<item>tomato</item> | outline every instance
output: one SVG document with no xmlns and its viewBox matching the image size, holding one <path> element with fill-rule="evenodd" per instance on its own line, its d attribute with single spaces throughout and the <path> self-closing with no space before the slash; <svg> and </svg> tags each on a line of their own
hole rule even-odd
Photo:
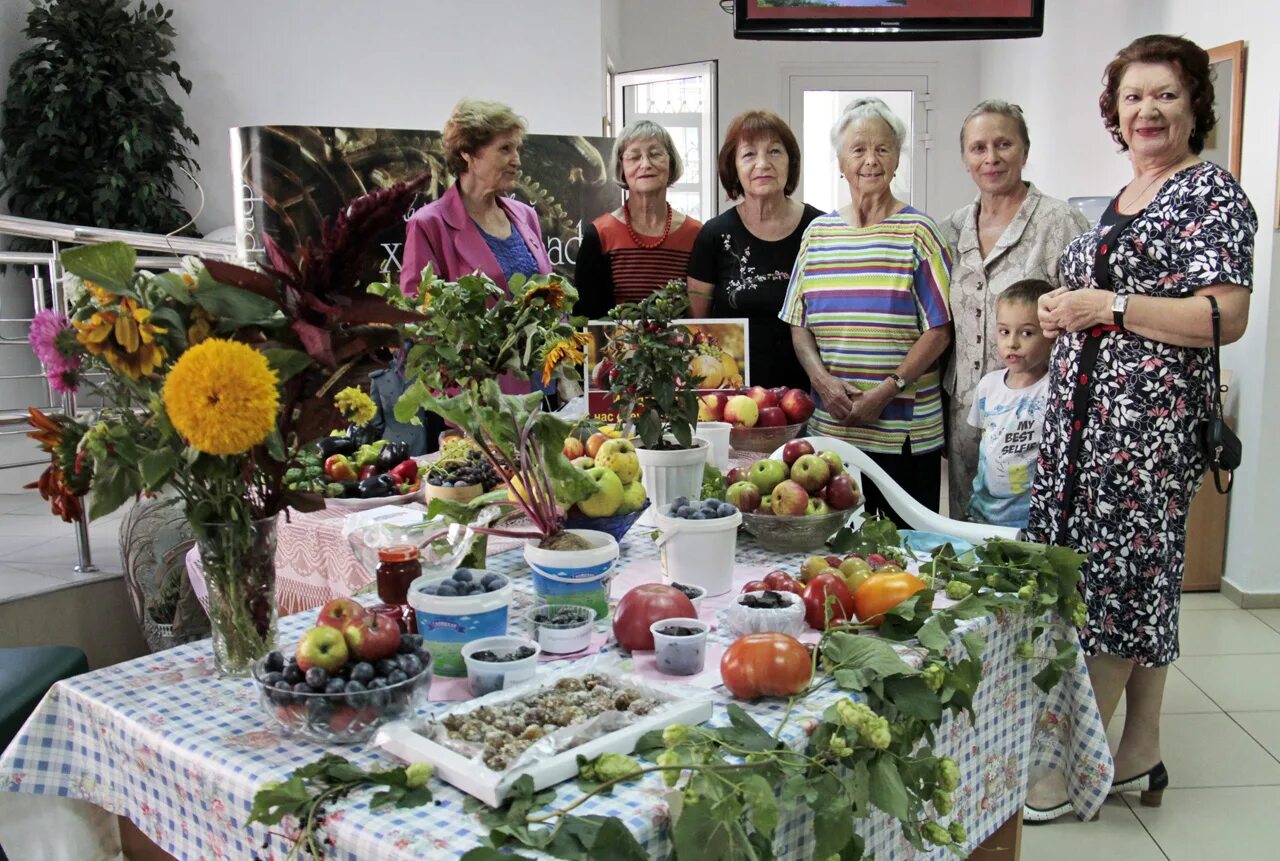
<svg viewBox="0 0 1280 861">
<path fill-rule="evenodd" d="M 616 608 L 613 625 L 614 636 L 620 646 L 628 651 L 654 650 L 654 642 L 650 626 L 655 622 L 670 618 L 696 618 L 697 613 L 690 599 L 682 592 L 674 587 L 658 583 L 649 583 L 635 587 L 625 594 Z"/>
<path fill-rule="evenodd" d="M 740 699 L 749 700 L 764 696 L 791 696 L 804 690 L 812 677 L 812 660 L 805 646 L 790 635 L 774 632 L 749 634 L 735 641 L 723 655 L 720 668 L 723 682 L 733 696 Z"/>
<path fill-rule="evenodd" d="M 774 570 L 767 575 L 763 581 L 767 589 L 778 591 L 785 591 L 800 595 L 804 594 L 804 586 L 787 572 L 780 570 Z"/>
<path fill-rule="evenodd" d="M 741 592 L 743 593 L 755 591 L 766 591 L 770 588 L 764 580 L 752 580 L 745 584 L 742 588 Z"/>
<path fill-rule="evenodd" d="M 843 579 L 835 574 L 823 573 L 811 579 L 802 594 L 806 610 L 806 623 L 819 630 L 823 630 L 830 624 L 844 621 L 852 615 L 854 604 L 853 599 Z M 825 604 L 828 594 L 835 597 L 835 603 L 828 609 Z"/>
<path fill-rule="evenodd" d="M 858 619 L 867 624 L 878 625 L 882 622 L 884 612 L 897 606 L 918 592 L 927 588 L 926 584 L 919 578 L 907 572 L 887 572 L 875 574 L 866 580 L 856 591 L 853 596 L 854 608 Z"/>
</svg>

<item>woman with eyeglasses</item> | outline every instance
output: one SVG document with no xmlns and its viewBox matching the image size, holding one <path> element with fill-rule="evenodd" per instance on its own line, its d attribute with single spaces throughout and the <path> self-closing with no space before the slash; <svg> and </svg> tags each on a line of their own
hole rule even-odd
<svg viewBox="0 0 1280 861">
<path fill-rule="evenodd" d="M 615 182 L 628 193 L 622 207 L 598 218 L 584 230 L 576 264 L 575 285 L 581 295 L 573 313 L 593 319 L 603 318 L 616 304 L 639 301 L 673 280 L 685 281 L 689 256 L 702 223 L 673 209 L 667 199 L 667 189 L 681 177 L 682 162 L 668 131 L 652 121 L 638 121 L 624 128 L 613 148 L 612 166 Z"/>
</svg>

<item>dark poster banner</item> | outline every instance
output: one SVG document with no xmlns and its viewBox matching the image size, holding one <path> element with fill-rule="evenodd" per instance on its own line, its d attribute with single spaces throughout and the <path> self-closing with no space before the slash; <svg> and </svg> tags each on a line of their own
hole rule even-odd
<svg viewBox="0 0 1280 861">
<path fill-rule="evenodd" d="M 455 179 L 446 171 L 440 131 L 290 126 L 257 126 L 231 129 L 232 163 L 236 172 L 235 224 L 240 251 L 254 258 L 260 254 L 265 232 L 290 252 L 320 234 L 321 222 L 361 195 L 428 172 L 433 178 L 404 217 L 407 221 L 414 209 L 440 197 Z M 539 214 L 544 244 L 556 272 L 571 279 L 584 225 L 621 205 L 621 193 L 608 172 L 613 139 L 531 134 L 524 137 L 521 171 L 513 197 L 534 207 Z M 381 238 L 385 254 L 380 270 L 368 273 L 369 281 L 379 280 L 388 272 L 398 281 L 404 237 L 403 227 Z"/>
</svg>

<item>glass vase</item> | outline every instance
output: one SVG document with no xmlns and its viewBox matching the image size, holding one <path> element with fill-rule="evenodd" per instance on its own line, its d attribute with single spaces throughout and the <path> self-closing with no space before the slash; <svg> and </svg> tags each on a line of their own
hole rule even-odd
<svg viewBox="0 0 1280 861">
<path fill-rule="evenodd" d="M 258 520 L 227 523 L 196 524 L 197 543 L 207 585 L 209 614 L 215 664 L 220 673 L 227 676 L 246 676 L 255 662 L 274 648 L 277 622 L 275 585 L 276 517 Z"/>
</svg>

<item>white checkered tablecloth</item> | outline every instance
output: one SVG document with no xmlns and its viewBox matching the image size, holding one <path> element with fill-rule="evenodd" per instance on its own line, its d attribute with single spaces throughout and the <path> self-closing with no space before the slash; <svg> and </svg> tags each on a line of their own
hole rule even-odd
<svg viewBox="0 0 1280 861">
<path fill-rule="evenodd" d="M 208 640 L 103 669 L 55 685 L 0 760 L 0 786 L 10 791 L 81 799 L 128 818 L 165 850 L 181 859 L 249 859 L 255 850 L 265 859 L 283 859 L 285 842 L 275 837 L 264 852 L 265 827 L 245 824 L 255 790 L 328 752 L 342 753 L 364 768 L 385 767 L 393 760 L 381 751 L 365 747 L 328 747 L 281 737 L 266 728 L 251 681 L 222 679 L 215 672 Z M 963 774 L 954 809 L 974 843 L 982 841 L 1019 810 L 1029 769 L 1065 768 L 1078 816 L 1086 819 L 1101 806 L 1111 779 L 1111 760 L 1082 659 L 1047 698 L 1031 683 L 1034 667 L 1014 656 L 1015 645 L 1029 635 L 1030 619 L 1008 615 L 966 622 L 955 635 L 977 629 L 987 640 L 985 677 L 975 703 L 976 723 L 948 719 L 938 732 L 938 751 L 956 758 Z M 327 832 L 336 842 L 330 857 L 344 861 L 398 861 L 455 858 L 485 838 L 474 817 L 463 812 L 463 793 L 434 780 L 435 804 L 411 810 L 368 810 L 369 791 L 354 793 L 330 814 Z M 583 804 L 576 812 L 620 817 L 655 858 L 668 855 L 667 812 L 660 775 L 655 774 Z M 858 825 L 875 859 L 944 858 L 948 853 L 917 854 L 886 815 L 878 814 Z M 793 817 L 779 826 L 775 847 L 779 859 L 809 858 L 812 850 L 812 828 L 807 818 Z M 799 704 L 782 738 L 797 747 L 805 742 L 805 727 L 841 694 L 829 685 Z M 799 566 L 800 556 L 779 558 L 743 535 L 736 552 L 739 568 Z M 653 559 L 656 551 L 647 535 L 633 534 L 624 541 L 621 566 Z M 517 587 L 530 589 L 521 554 L 511 552 L 489 559 L 490 569 L 517 576 Z M 767 730 L 776 728 L 786 704 L 782 699 L 743 704 Z M 281 642 L 291 643 L 315 620 L 313 611 L 281 619 Z M 558 786 L 558 804 L 579 797 L 575 783 Z M 728 723 L 723 708 L 729 696 L 721 689 L 714 724 Z"/>
</svg>

